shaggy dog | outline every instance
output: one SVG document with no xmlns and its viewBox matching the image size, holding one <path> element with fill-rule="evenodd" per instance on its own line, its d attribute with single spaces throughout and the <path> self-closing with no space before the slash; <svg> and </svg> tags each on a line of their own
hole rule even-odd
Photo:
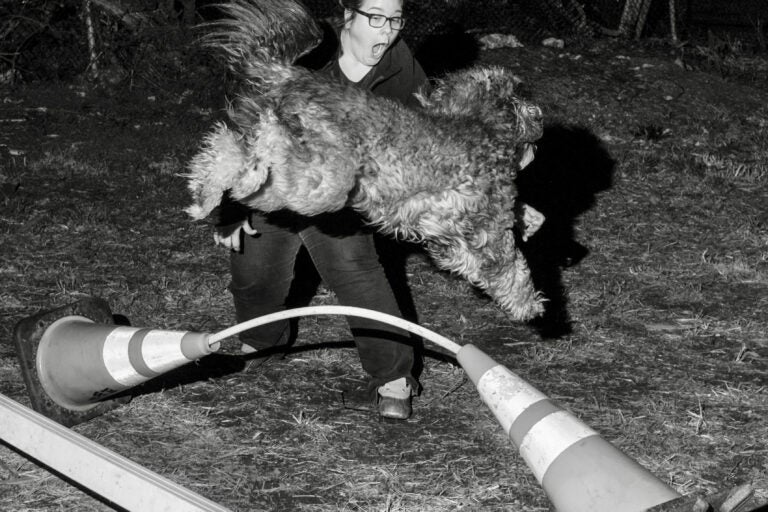
<svg viewBox="0 0 768 512">
<path fill-rule="evenodd" d="M 513 90 L 520 81 L 500 67 L 478 67 L 452 74 L 440 80 L 431 96 L 418 98 L 424 107 L 418 111 L 352 86 L 346 86 L 292 63 L 319 43 L 320 29 L 303 7 L 292 0 L 237 0 L 221 7 L 227 18 L 214 23 L 204 42 L 222 54 L 241 81 L 239 93 L 228 108 L 229 126 L 220 123 L 205 139 L 201 149 L 189 164 L 188 183 L 194 202 L 186 211 L 195 219 L 204 219 L 220 202 L 224 193 L 249 207 L 266 212 L 284 209 L 310 216 L 351 206 L 382 232 L 422 244 L 438 267 L 459 274 L 491 296 L 515 320 L 529 320 L 542 312 L 543 299 L 532 284 L 528 266 L 515 241 L 524 240 L 544 221 L 538 212 L 516 202 L 515 176 L 532 158 L 532 143 L 542 135 L 542 117 L 539 108 L 520 99 Z"/>
</svg>

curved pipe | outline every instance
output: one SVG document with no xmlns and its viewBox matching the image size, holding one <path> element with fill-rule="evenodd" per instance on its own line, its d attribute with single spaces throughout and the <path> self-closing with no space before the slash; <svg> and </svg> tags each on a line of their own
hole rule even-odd
<svg viewBox="0 0 768 512">
<path fill-rule="evenodd" d="M 214 334 L 208 340 L 210 346 L 224 339 L 249 329 L 273 322 L 298 317 L 316 315 L 339 315 L 360 317 L 378 321 L 398 327 L 427 339 L 455 355 L 456 355 L 462 346 L 432 331 L 414 323 L 392 315 L 358 307 L 331 305 L 311 306 L 287 310 L 266 315 L 243 322 Z"/>
</svg>

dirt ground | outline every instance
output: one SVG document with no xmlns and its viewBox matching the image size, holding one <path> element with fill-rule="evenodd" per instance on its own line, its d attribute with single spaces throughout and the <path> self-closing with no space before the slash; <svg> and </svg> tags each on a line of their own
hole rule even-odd
<svg viewBox="0 0 768 512">
<path fill-rule="evenodd" d="M 642 46 L 596 43 L 562 49 L 531 47 L 480 52 L 478 64 L 510 66 L 524 81 L 523 90 L 544 109 L 548 124 L 534 163 L 519 179 L 520 197 L 547 215 L 547 223 L 525 249 L 540 288 L 549 299 L 546 316 L 529 324 L 514 323 L 469 284 L 434 269 L 417 247 L 399 247 L 390 256 L 405 309 L 424 326 L 462 344 L 472 343 L 536 386 L 682 495 L 706 495 L 748 482 L 759 499 L 768 500 L 768 113 L 768 94 L 759 73 L 731 75 L 659 44 Z M 404 423 L 381 422 L 360 395 L 366 380 L 342 318 L 318 317 L 301 320 L 296 343 L 286 356 L 257 367 L 238 355 L 236 340 L 225 341 L 221 353 L 134 389 L 132 402 L 75 427 L 75 431 L 233 510 L 465 511 L 549 509 L 545 494 L 461 370 L 440 348 L 425 345 L 422 395 L 414 401 L 414 418 Z M 227 286 L 226 254 L 212 245 L 210 225 L 189 222 L 182 210 L 189 201 L 181 174 L 203 135 L 220 116 L 222 86 L 207 79 L 203 88 L 191 82 L 168 88 L 120 88 L 107 93 L 82 84 L 30 84 L 0 91 L 0 392 L 28 406 L 29 402 L 12 339 L 15 324 L 28 316 L 94 295 L 106 299 L 114 313 L 139 326 L 214 332 L 235 323 Z M 6 445 L 0 443 L 0 508 L 4 510 L 111 510 L 115 507 Z M 334 304 L 335 298 L 322 285 L 302 291 L 296 303 Z"/>
</svg>

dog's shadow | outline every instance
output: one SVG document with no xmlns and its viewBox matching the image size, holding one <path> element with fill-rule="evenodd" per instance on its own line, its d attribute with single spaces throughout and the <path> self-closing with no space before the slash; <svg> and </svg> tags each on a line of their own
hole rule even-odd
<svg viewBox="0 0 768 512">
<path fill-rule="evenodd" d="M 571 326 L 567 308 L 568 300 L 562 282 L 562 269 L 577 265 L 590 254 L 590 249 L 579 242 L 576 236 L 574 226 L 579 216 L 595 206 L 598 193 L 611 188 L 615 163 L 599 139 L 588 130 L 582 127 L 554 124 L 545 126 L 543 136 L 537 143 L 537 151 L 535 160 L 517 176 L 518 199 L 531 206 L 546 216 L 544 224 L 536 234 L 520 246 L 528 261 L 535 286 L 548 298 L 544 315 L 532 322 L 543 338 L 555 338 L 571 333 Z"/>
</svg>

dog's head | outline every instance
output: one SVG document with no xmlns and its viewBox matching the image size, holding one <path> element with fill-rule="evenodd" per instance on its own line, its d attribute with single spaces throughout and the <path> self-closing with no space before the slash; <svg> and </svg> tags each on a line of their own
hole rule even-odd
<svg viewBox="0 0 768 512">
<path fill-rule="evenodd" d="M 543 132 L 543 116 L 539 107 L 526 101 L 516 94 L 517 87 L 521 84 L 521 80 L 508 71 L 500 67 L 475 67 L 466 70 L 450 74 L 438 82 L 436 88 L 428 98 L 421 98 L 426 109 L 430 112 L 451 117 L 468 117 L 488 125 L 501 132 L 510 133 L 518 143 L 531 143 L 540 138 Z"/>
</svg>

